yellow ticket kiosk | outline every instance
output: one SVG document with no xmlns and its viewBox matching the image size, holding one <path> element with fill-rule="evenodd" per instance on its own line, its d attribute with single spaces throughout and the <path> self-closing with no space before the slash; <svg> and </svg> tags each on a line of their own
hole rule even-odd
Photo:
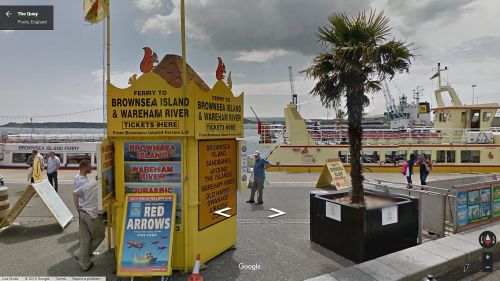
<svg viewBox="0 0 500 281">
<path fill-rule="evenodd" d="M 172 268 L 176 270 L 188 270 L 193 266 L 196 256 L 200 253 L 202 263 L 213 258 L 236 244 L 236 207 L 237 190 L 241 184 L 240 149 L 236 139 L 243 137 L 243 93 L 235 98 L 231 89 L 224 80 L 224 65 L 219 63 L 216 84 L 211 89 L 188 65 L 187 70 L 187 91 L 182 91 L 181 57 L 174 55 L 167 55 L 155 67 L 144 67 L 153 58 L 146 55 L 156 55 L 145 48 L 146 54 L 141 66 L 142 74 L 130 76 L 128 88 L 120 89 L 108 83 L 107 106 L 107 130 L 109 141 L 113 143 L 114 153 L 115 193 L 113 204 L 113 225 L 114 235 L 113 244 L 117 250 L 122 238 L 123 217 L 125 196 L 135 193 L 175 193 L 177 198 L 171 260 Z M 214 212 L 225 208 L 231 208 L 226 212 L 230 217 L 220 216 Z"/>
</svg>

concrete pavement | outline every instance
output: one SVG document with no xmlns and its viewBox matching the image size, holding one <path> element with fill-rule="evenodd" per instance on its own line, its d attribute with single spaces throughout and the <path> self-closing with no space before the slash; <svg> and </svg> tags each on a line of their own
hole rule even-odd
<svg viewBox="0 0 500 281">
<path fill-rule="evenodd" d="M 265 190 L 263 206 L 252 205 L 245 203 L 249 196 L 248 192 L 238 195 L 238 242 L 235 250 L 229 250 L 206 264 L 206 269 L 201 272 L 206 280 L 227 281 L 238 280 L 302 280 L 329 273 L 355 264 L 309 241 L 309 193 L 313 188 L 320 173 L 309 173 L 305 174 L 277 172 L 270 175 L 271 187 Z M 77 246 L 77 236 L 78 226 L 75 220 L 63 232 L 39 198 L 35 196 L 16 221 L 22 224 L 8 229 L 0 233 L 0 275 L 49 276 L 106 276 L 110 280 L 115 280 L 114 270 L 115 264 L 113 251 L 106 253 L 106 244 L 101 245 L 99 250 L 102 254 L 96 259 L 94 268 L 88 272 L 81 272 L 76 261 L 71 257 L 71 253 Z M 8 187 L 11 205 L 25 188 L 25 170 L 0 170 Z M 76 214 L 71 202 L 72 180 L 77 171 L 60 171 L 60 195 L 69 208 Z M 403 182 L 404 178 L 399 174 L 365 174 L 368 180 L 373 181 L 378 178 Z M 266 217 L 271 214 L 270 207 L 284 211 L 287 215 L 272 219 Z M 429 181 L 439 179 L 457 177 L 457 174 L 431 174 Z M 187 275 L 177 273 L 169 280 L 186 280 Z"/>
</svg>

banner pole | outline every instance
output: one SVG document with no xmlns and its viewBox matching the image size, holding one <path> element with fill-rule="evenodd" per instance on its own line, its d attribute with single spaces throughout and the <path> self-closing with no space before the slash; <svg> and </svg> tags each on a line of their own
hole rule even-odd
<svg viewBox="0 0 500 281">
<path fill-rule="evenodd" d="M 186 46 L 185 23 L 185 0 L 180 0 L 181 24 L 181 33 L 182 55 L 182 87 L 183 97 L 186 98 L 187 94 L 187 71 Z M 189 211 L 183 216 L 184 232 L 184 271 L 187 272 L 188 268 L 187 263 L 188 265 L 188 221 Z M 186 202 L 189 202 L 189 188 L 185 188 L 188 184 L 187 179 L 187 157 L 183 157 L 182 169 L 184 177 L 183 182 L 183 193 L 185 192 L 188 196 L 183 194 L 182 197 L 185 204 L 182 206 L 187 206 Z M 186 147 L 188 143 L 186 134 L 183 138 L 183 152 L 184 156 L 187 156 Z M 184 131 L 186 131 L 187 125 L 187 121 L 184 117 Z"/>
</svg>

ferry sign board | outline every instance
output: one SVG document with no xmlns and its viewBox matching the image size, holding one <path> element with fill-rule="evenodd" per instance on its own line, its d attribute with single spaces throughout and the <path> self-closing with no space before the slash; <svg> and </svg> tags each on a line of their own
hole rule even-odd
<svg viewBox="0 0 500 281">
<path fill-rule="evenodd" d="M 173 228 L 175 213 L 176 198 L 174 194 L 127 194 L 125 201 L 125 209 L 123 213 L 123 225 L 120 235 L 121 239 L 119 250 L 117 276 L 170 276 L 172 272 L 171 262 L 172 252 Z"/>
<path fill-rule="evenodd" d="M 110 203 L 115 189 L 114 162 L 114 145 L 106 139 L 102 141 L 102 143 L 98 145 L 98 151 L 101 152 L 97 154 L 97 168 L 100 173 L 99 183 L 98 202 L 99 211 L 103 211 Z"/>
<path fill-rule="evenodd" d="M 236 153 L 237 145 L 236 140 L 207 140 L 198 142 L 198 151 L 199 155 L 198 164 L 199 203 L 199 217 L 198 229 L 202 230 L 227 218 L 214 213 L 217 211 L 226 208 L 231 208 L 225 213 L 231 216 L 236 215 L 237 199 L 237 162 Z"/>
<path fill-rule="evenodd" d="M 162 136 L 192 136 L 194 132 L 194 123 L 192 122 L 194 113 L 194 98 L 193 91 L 198 90 L 194 84 L 188 84 L 187 96 L 184 97 L 181 88 L 175 88 L 167 83 L 163 78 L 153 72 L 143 73 L 138 79 L 135 75 L 129 79 L 130 88 L 120 89 L 110 84 L 108 86 L 107 104 L 108 136 L 115 137 L 138 137 L 145 136 L 149 137 Z"/>
<path fill-rule="evenodd" d="M 334 161 L 325 164 L 316 185 L 317 188 L 322 188 L 333 187 L 338 190 L 339 189 L 347 188 L 351 187 L 351 182 L 340 159 L 334 159 Z"/>
<path fill-rule="evenodd" d="M 139 78 L 135 75 L 130 78 L 128 88 L 120 89 L 109 83 L 108 88 L 107 103 L 108 137 L 148 137 L 171 136 L 194 136 L 198 139 L 243 138 L 243 106 L 244 94 L 234 97 L 230 88 L 222 81 L 218 81 L 210 91 L 202 92 L 195 83 L 188 83 L 186 96 L 183 96 L 182 88 L 176 88 L 167 83 L 162 77 L 153 72 L 143 73 Z"/>
<path fill-rule="evenodd" d="M 175 230 L 180 232 L 182 219 L 182 183 L 181 179 L 182 173 L 182 146 L 180 141 L 124 141 L 124 169 L 125 181 L 124 185 L 126 193 L 175 193 L 177 198 L 176 219 L 176 225 Z"/>
<path fill-rule="evenodd" d="M 231 91 L 223 81 L 218 81 L 214 86 L 212 90 L 207 93 L 200 93 L 196 95 L 196 108 L 195 135 L 197 139 L 243 138 L 243 94 L 235 98 Z"/>
</svg>

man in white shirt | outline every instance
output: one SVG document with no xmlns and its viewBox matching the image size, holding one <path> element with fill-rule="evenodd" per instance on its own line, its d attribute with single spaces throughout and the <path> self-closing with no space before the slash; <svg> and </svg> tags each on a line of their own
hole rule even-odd
<svg viewBox="0 0 500 281">
<path fill-rule="evenodd" d="M 57 171 L 60 166 L 61 163 L 59 157 L 57 157 L 53 151 L 48 152 L 47 171 L 48 180 L 50 183 L 54 188 L 57 193 L 58 191 L 58 184 Z"/>
<path fill-rule="evenodd" d="M 94 252 L 104 239 L 105 235 L 105 229 L 98 212 L 97 197 L 98 190 L 96 182 L 87 181 L 73 192 L 73 201 L 75 206 L 79 213 L 79 222 L 80 248 L 74 253 L 74 257 L 78 259 L 80 266 L 83 271 L 88 271 L 93 265 L 91 258 L 93 252 Z M 91 172 L 91 166 L 89 160 L 82 160 L 80 163 L 80 174 L 85 176 Z"/>
</svg>

